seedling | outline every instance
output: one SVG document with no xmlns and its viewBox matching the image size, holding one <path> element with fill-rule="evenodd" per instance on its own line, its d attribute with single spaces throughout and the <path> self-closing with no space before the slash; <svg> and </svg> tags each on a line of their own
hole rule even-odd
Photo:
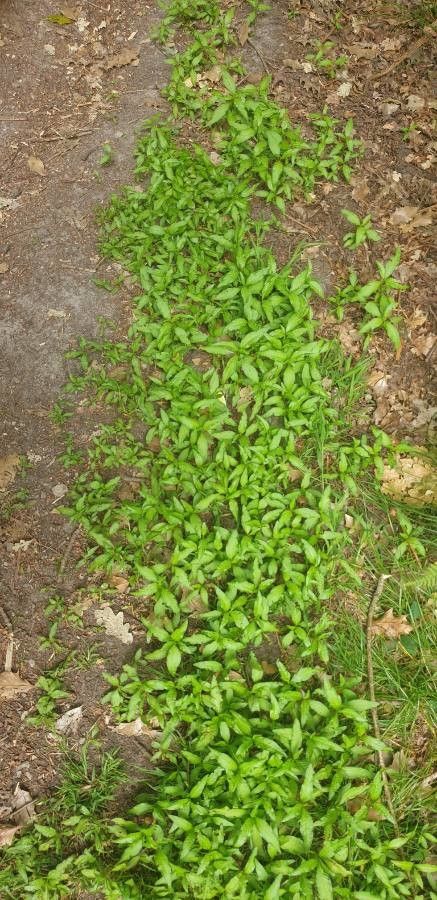
<svg viewBox="0 0 437 900">
<path fill-rule="evenodd" d="M 316 52 L 307 55 L 307 60 L 311 62 L 325 74 L 330 78 L 335 78 L 338 72 L 344 68 L 348 61 L 348 57 L 344 54 L 337 57 L 331 53 L 335 47 L 334 42 L 328 40 L 316 43 Z"/>
<path fill-rule="evenodd" d="M 362 219 L 355 213 L 347 209 L 343 209 L 342 214 L 350 224 L 354 226 L 354 230 L 345 234 L 343 238 L 343 244 L 347 249 L 354 250 L 368 241 L 377 242 L 380 240 L 380 235 L 373 227 L 371 216 L 367 215 Z"/>
<path fill-rule="evenodd" d="M 112 148 L 109 143 L 104 143 L 102 152 L 99 162 L 100 167 L 111 165 L 114 159 L 114 153 Z"/>
</svg>

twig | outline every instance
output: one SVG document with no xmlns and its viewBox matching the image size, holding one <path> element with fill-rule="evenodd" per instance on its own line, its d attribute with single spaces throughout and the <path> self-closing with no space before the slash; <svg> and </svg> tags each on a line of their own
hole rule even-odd
<svg viewBox="0 0 437 900">
<path fill-rule="evenodd" d="M 385 582 L 391 576 L 387 574 L 382 574 L 379 579 L 368 608 L 366 644 L 367 652 L 367 670 L 370 700 L 375 704 L 371 710 L 374 733 L 378 741 L 381 741 L 381 732 L 376 703 L 374 680 L 374 675 L 372 653 L 372 638 L 373 618 L 375 607 L 382 594 Z M 379 765 L 381 773 L 385 797 L 388 809 L 392 818 L 396 834 L 400 834 L 390 789 L 383 752 L 379 749 L 377 752 Z"/>
<path fill-rule="evenodd" d="M 59 580 L 63 575 L 66 564 L 71 550 L 75 540 L 80 530 L 80 526 L 78 526 L 71 535 L 64 554 L 61 561 L 58 574 Z"/>
<path fill-rule="evenodd" d="M 391 65 L 381 72 L 373 74 L 370 78 L 370 80 L 379 80 L 397 68 L 403 62 L 411 56 L 432 37 L 436 37 L 433 31 L 433 26 L 430 26 L 430 30 L 417 41 L 411 45 L 407 51 L 406 51 L 395 61 Z"/>
<path fill-rule="evenodd" d="M 261 52 L 249 37 L 246 42 L 255 52 L 259 58 L 262 64 L 264 69 L 267 74 L 271 74 L 270 70 Z"/>
</svg>

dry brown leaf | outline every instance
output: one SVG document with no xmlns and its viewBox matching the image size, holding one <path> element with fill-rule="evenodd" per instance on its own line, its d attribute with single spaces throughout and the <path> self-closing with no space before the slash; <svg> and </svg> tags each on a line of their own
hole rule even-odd
<svg viewBox="0 0 437 900">
<path fill-rule="evenodd" d="M 426 357 L 430 354 L 434 346 L 436 340 L 436 336 L 432 333 L 421 335 L 414 340 L 413 345 L 414 350 L 420 355 Z"/>
<path fill-rule="evenodd" d="M 377 56 L 379 51 L 377 47 L 373 45 L 372 46 L 368 46 L 364 44 L 356 43 L 349 45 L 348 50 L 357 58 L 372 59 Z"/>
<path fill-rule="evenodd" d="M 9 485 L 14 481 L 20 462 L 20 457 L 16 454 L 10 454 L 0 459 L 0 492 L 4 492 Z"/>
<path fill-rule="evenodd" d="M 81 721 L 83 717 L 83 711 L 82 706 L 80 706 L 66 711 L 63 715 L 58 718 L 55 724 L 55 728 L 58 733 L 64 734 L 77 735 Z"/>
<path fill-rule="evenodd" d="M 105 606 L 95 612 L 95 619 L 97 624 L 103 626 L 106 634 L 119 640 L 125 644 L 129 644 L 133 642 L 133 636 L 130 631 L 129 624 L 124 622 L 124 613 L 121 611 L 116 614 L 109 606 Z"/>
<path fill-rule="evenodd" d="M 427 319 L 427 314 L 420 308 L 416 308 L 412 315 L 408 319 L 408 324 L 410 328 L 414 329 L 420 327 L 426 323 Z M 404 278 L 401 280 L 407 281 L 409 278 Z"/>
<path fill-rule="evenodd" d="M 119 593 L 124 593 L 128 590 L 129 586 L 129 581 L 125 577 L 117 575 L 112 575 L 109 580 L 110 586 L 115 588 Z"/>
<path fill-rule="evenodd" d="M 368 196 L 370 192 L 368 185 L 365 179 L 359 180 L 355 177 L 351 178 L 351 183 L 353 187 L 352 196 L 353 199 L 358 202 L 364 202 Z"/>
<path fill-rule="evenodd" d="M 403 207 L 398 207 L 393 213 L 390 217 L 390 222 L 395 225 L 407 224 L 414 218 L 419 210 L 419 208 L 414 206 L 405 206 Z"/>
<path fill-rule="evenodd" d="M 382 489 L 383 493 L 397 500 L 402 499 L 405 503 L 422 504 L 432 504 L 437 502 L 437 480 L 432 466 L 427 460 L 415 456 L 411 457 L 398 458 L 395 468 L 385 464 L 382 479 Z"/>
<path fill-rule="evenodd" d="M 0 675 L 0 701 L 7 701 L 13 699 L 19 694 L 29 692 L 34 686 L 29 682 L 21 678 L 18 674 L 11 671 L 3 671 Z"/>
<path fill-rule="evenodd" d="M 78 12 L 75 8 L 68 6 L 62 6 L 60 9 L 61 13 L 65 16 L 72 19 L 72 20 L 76 20 L 78 16 Z"/>
<path fill-rule="evenodd" d="M 210 82 L 214 84 L 218 83 L 221 78 L 221 67 L 215 64 L 211 69 L 207 70 L 201 74 L 201 80 Z"/>
<path fill-rule="evenodd" d="M 239 27 L 237 32 L 240 45 L 243 46 L 246 44 L 249 37 L 249 24 L 246 18 Z"/>
<path fill-rule="evenodd" d="M 113 55 L 108 58 L 105 65 L 105 69 L 109 70 L 113 68 L 117 68 L 132 64 L 138 65 L 138 61 L 139 51 L 136 49 L 128 47 Z"/>
<path fill-rule="evenodd" d="M 34 156 L 30 156 L 27 160 L 27 164 L 30 171 L 34 174 L 41 176 L 45 176 L 45 168 L 44 164 L 42 160 Z"/>
<path fill-rule="evenodd" d="M 109 726 L 111 730 L 118 734 L 129 737 L 142 736 L 151 739 L 155 739 L 162 736 L 162 731 L 146 726 L 139 716 L 138 718 L 130 722 L 122 723 L 116 726 Z"/>
<path fill-rule="evenodd" d="M 13 794 L 12 803 L 14 812 L 13 813 L 14 818 L 18 825 L 25 825 L 32 821 L 36 816 L 35 807 L 31 796 L 29 792 L 21 788 L 18 782 Z"/>
<path fill-rule="evenodd" d="M 21 826 L 16 824 L 15 826 L 6 826 L 0 828 L 0 847 L 9 846 L 12 842 L 16 833 L 20 830 Z"/>
<path fill-rule="evenodd" d="M 425 99 L 417 95 L 411 94 L 408 96 L 407 105 L 409 111 L 414 112 L 418 112 L 422 110 L 425 106 Z"/>
<path fill-rule="evenodd" d="M 384 101 L 378 105 L 378 109 L 382 112 L 383 116 L 387 118 L 395 114 L 399 109 L 400 103 L 394 102 Z"/>
<path fill-rule="evenodd" d="M 404 615 L 398 617 L 393 614 L 393 609 L 389 608 L 380 619 L 374 621 L 372 627 L 372 634 L 391 639 L 397 639 L 403 635 L 409 634 L 413 631 L 413 627 L 407 622 L 407 617 Z"/>
</svg>

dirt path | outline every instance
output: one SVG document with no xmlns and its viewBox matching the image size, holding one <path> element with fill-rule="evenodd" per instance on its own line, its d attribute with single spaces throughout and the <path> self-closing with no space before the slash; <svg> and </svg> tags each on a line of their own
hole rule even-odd
<svg viewBox="0 0 437 900">
<path fill-rule="evenodd" d="M 0 458 L 25 459 L 27 476 L 14 485 L 18 491 L 24 485 L 29 497 L 22 509 L 16 510 L 15 492 L 0 495 L 3 511 L 0 525 L 2 638 L 3 660 L 10 625 L 16 638 L 13 667 L 31 681 L 47 666 L 51 657 L 37 646 L 47 627 L 43 612 L 49 593 L 59 585 L 56 566 L 69 541 L 71 526 L 56 511 L 68 479 L 57 459 L 61 446 L 49 415 L 72 368 L 64 356 L 80 334 L 89 338 L 99 333 L 99 316 L 119 323 L 124 319 L 126 291 L 114 296 L 94 282 L 116 277 L 117 272 L 98 256 L 96 211 L 114 190 L 130 180 L 136 127 L 164 106 L 159 92 L 169 73 L 162 53 L 150 39 L 150 33 L 159 17 L 155 6 L 138 3 L 107 4 L 83 3 L 78 18 L 62 28 L 47 20 L 55 8 L 49 1 L 29 4 L 2 3 L 0 80 L 2 85 L 0 110 L 1 156 L 0 218 L 1 294 L 0 356 L 1 410 Z M 47 743 L 47 734 L 24 727 L 21 717 L 31 698 L 23 695 L 6 708 L 5 730 L 1 741 L 1 804 L 8 805 L 15 782 L 22 777 L 34 795 L 48 788 L 55 772 L 56 747 Z M 110 144 L 113 156 L 108 166 L 99 165 L 106 144 Z M 96 698 L 103 685 L 99 679 L 89 693 Z M 76 691 L 79 699 L 88 679 Z M 68 588 L 78 584 L 75 575 Z"/>
<path fill-rule="evenodd" d="M 133 646 L 99 633 L 89 638 L 87 610 L 102 583 L 73 568 L 82 551 L 81 538 L 57 511 L 71 478 L 59 461 L 59 429 L 49 415 L 73 366 L 64 356 L 78 335 L 91 338 L 99 333 L 99 317 L 111 319 L 120 330 L 129 318 L 129 283 L 113 294 L 94 283 L 116 278 L 119 270 L 98 256 L 95 210 L 118 188 L 132 180 L 132 153 L 140 120 L 168 107 L 159 94 L 170 73 L 163 53 L 149 37 L 160 16 L 155 3 L 82 3 L 68 24 L 60 25 L 47 20 L 58 9 L 46 0 L 25 6 L 17 1 L 3 3 L 1 12 L 0 195 L 0 282 L 2 290 L 0 344 L 1 414 L 0 461 L 3 465 L 3 513 L 0 522 L 0 563 L 1 567 L 0 634 L 5 652 L 14 632 L 13 668 L 31 685 L 56 659 L 56 645 L 41 646 L 40 640 L 56 617 L 53 608 L 44 616 L 49 598 L 59 594 L 73 599 L 85 613 L 77 645 L 83 656 L 94 646 L 88 662 L 74 667 L 68 678 L 68 698 L 60 698 L 58 712 L 82 706 L 81 738 L 97 723 L 106 745 L 119 744 L 132 772 L 148 759 L 148 743 L 113 733 L 99 700 L 104 689 L 103 670 L 118 671 L 137 645 L 140 633 L 133 610 L 125 612 L 133 637 Z M 353 260 L 363 279 L 371 278 L 375 259 L 386 258 L 398 242 L 403 247 L 402 280 L 412 282 L 411 292 L 400 295 L 402 348 L 396 355 L 386 339 L 376 338 L 368 398 L 378 425 L 418 444 L 429 443 L 435 409 L 431 388 L 435 328 L 431 300 L 435 268 L 432 263 L 431 219 L 434 208 L 432 123 L 436 108 L 432 97 L 430 45 L 424 42 L 412 59 L 396 65 L 417 33 L 365 4 L 345 4 L 341 30 L 335 27 L 336 3 L 294 4 L 279 2 L 257 23 L 251 40 L 241 39 L 243 60 L 253 81 L 271 72 L 274 97 L 298 123 L 327 103 L 342 122 L 352 115 L 358 135 L 364 140 L 365 157 L 357 163 L 351 183 L 318 185 L 312 205 L 297 201 L 287 209 L 287 234 L 276 234 L 275 248 L 282 263 L 302 240 L 311 245 L 306 252 L 327 292 L 343 281 Z M 28 690 L 1 704 L 6 721 L 0 740 L 0 820 L 9 821 L 13 792 L 18 782 L 35 798 L 47 793 L 56 780 L 60 756 L 57 743 L 46 729 L 29 727 L 23 719 L 35 707 L 35 691 Z M 343 207 L 371 216 L 384 237 L 376 249 L 361 248 L 352 260 L 341 241 L 347 228 L 340 215 Z M 317 40 L 335 39 L 350 61 L 342 79 L 329 81 L 307 57 Z M 339 326 L 326 304 L 320 305 L 319 316 L 325 334 L 337 333 L 348 352 L 359 356 L 358 319 L 353 314 Z M 76 624 L 65 620 L 57 636 L 68 642 Z M 81 432 L 80 409 L 71 430 Z M 103 162 L 105 144 L 110 146 L 108 165 Z M 66 552 L 65 571 L 59 574 L 59 562 Z M 391 66 L 393 70 L 382 79 L 377 76 Z"/>
</svg>

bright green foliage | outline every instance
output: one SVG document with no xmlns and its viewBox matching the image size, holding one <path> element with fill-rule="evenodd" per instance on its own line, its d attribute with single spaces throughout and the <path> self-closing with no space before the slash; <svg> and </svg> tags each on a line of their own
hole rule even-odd
<svg viewBox="0 0 437 900">
<path fill-rule="evenodd" d="M 393 276 L 400 262 L 400 248 L 398 248 L 387 262 L 376 261 L 376 267 L 379 278 L 373 279 L 364 285 L 359 285 L 357 273 L 351 270 L 348 282 L 343 288 L 339 288 L 329 301 L 338 320 L 342 322 L 345 306 L 350 303 L 358 303 L 366 314 L 359 330 L 362 335 L 367 335 L 363 346 L 367 346 L 373 333 L 379 330 L 385 331 L 396 350 L 401 346 L 401 340 L 397 326 L 399 319 L 395 314 L 397 304 L 394 293 L 407 290 L 409 286 L 397 280 Z"/>
<path fill-rule="evenodd" d="M 375 242 L 380 241 L 380 236 L 373 227 L 371 216 L 367 215 L 362 219 L 350 210 L 343 209 L 342 214 L 352 226 L 353 224 L 355 230 L 344 235 L 343 242 L 345 247 L 352 250 L 356 249 L 368 240 Z"/>
<path fill-rule="evenodd" d="M 138 147 L 136 175 L 148 179 L 147 190 L 129 188 L 105 214 L 103 251 L 123 264 L 142 285 L 128 341 L 87 345 L 96 362 L 90 367 L 85 344 L 76 352 L 85 374 L 73 380 L 72 388 L 88 387 L 114 407 L 114 424 L 103 426 L 90 451 L 87 469 L 75 485 L 69 515 L 86 529 L 91 543 L 87 557 L 92 568 L 124 571 L 152 610 L 143 623 L 150 645 L 117 675 L 109 677 L 107 701 L 122 721 L 141 717 L 163 730 L 155 751 L 171 765 L 155 771 L 154 789 L 138 802 L 131 820 L 116 821 L 113 833 L 122 850 L 116 871 L 137 867 L 153 896 L 256 897 L 315 896 L 353 897 L 358 889 L 380 897 L 395 896 L 396 884 L 409 896 L 402 868 L 392 866 L 398 844 L 368 813 L 376 808 L 387 823 L 379 779 L 367 758 L 378 745 L 369 733 L 365 716 L 369 706 L 346 680 L 329 678 L 327 642 L 330 622 L 323 610 L 337 585 L 351 538 L 342 524 L 345 506 L 364 467 L 380 467 L 389 439 L 376 431 L 373 443 L 363 439 L 344 440 L 344 423 L 322 384 L 330 343 L 315 338 L 309 299 L 321 291 L 308 268 L 295 275 L 290 266 L 279 270 L 271 252 L 261 244 L 265 226 L 250 219 L 251 181 L 213 164 L 204 151 L 179 149 L 163 126 L 152 126 Z M 272 638 L 277 649 L 273 674 L 266 676 L 259 661 Z M 135 485 L 130 499 L 122 497 L 121 486 L 128 480 Z M 153 815 L 153 823 L 143 824 L 143 815 Z"/>
<path fill-rule="evenodd" d="M 123 885 L 114 877 L 105 859 L 111 838 L 104 816 L 105 810 L 122 778 L 122 768 L 119 758 L 109 753 L 103 753 L 98 769 L 91 762 L 90 745 L 85 745 L 78 758 L 67 758 L 62 780 L 54 795 L 42 812 L 38 809 L 38 819 L 32 830 L 21 834 L 12 847 L 5 849 L 0 870 L 0 894 L 3 900 L 19 900 L 32 896 L 40 900 L 56 900 L 78 896 L 76 889 L 79 883 L 92 895 L 104 896 L 110 900 L 141 900 L 141 890 L 134 889 L 130 878 L 125 877 Z"/>
<path fill-rule="evenodd" d="M 353 540 L 342 522 L 363 470 L 379 473 L 392 450 L 389 438 L 375 428 L 372 437 L 348 436 L 346 392 L 353 389 L 354 371 L 329 341 L 317 338 L 310 303 L 322 292 L 309 267 L 296 271 L 291 263 L 280 269 L 263 239 L 269 224 L 251 219 L 250 204 L 256 194 L 282 208 L 294 190 L 311 191 L 318 179 L 348 178 L 358 149 L 350 121 L 341 133 L 325 113 L 313 118 L 316 140 L 308 143 L 269 96 L 269 83 L 239 86 L 223 64 L 220 87 L 205 90 L 202 121 L 217 133 L 218 164 L 199 146 L 190 151 L 176 145 L 170 127 L 152 123 L 137 146 L 136 185 L 113 199 L 102 220 L 104 254 L 120 263 L 138 283 L 133 320 L 126 340 L 82 341 L 74 355 L 83 372 L 70 378 L 69 394 L 81 391 L 112 409 L 113 417 L 94 435 L 65 513 L 82 526 L 90 541 L 86 559 L 92 570 L 124 573 L 147 610 L 144 647 L 120 673 L 109 676 L 106 700 L 121 721 L 141 716 L 155 732 L 155 761 L 159 761 L 129 818 L 112 820 L 111 836 L 118 853 L 109 872 L 103 843 L 86 834 L 75 866 L 81 885 L 107 896 L 254 900 L 425 897 L 421 870 L 426 841 L 419 833 L 395 837 L 372 754 L 383 747 L 367 726 L 368 703 L 349 679 L 331 676 L 327 644 L 331 628 L 326 609 L 343 578 L 361 580 L 347 559 Z M 160 30 L 163 38 L 180 21 L 194 29 L 195 48 L 173 64 L 173 103 L 185 111 L 195 110 L 193 97 L 178 93 L 186 71 L 193 85 L 197 65 L 216 64 L 215 45 L 202 43 L 201 30 L 218 29 L 221 12 L 214 0 L 173 0 Z M 50 842 L 63 840 L 51 830 L 45 879 L 57 879 L 62 888 L 31 887 L 38 897 L 69 896 L 72 866 Z M 40 846 L 37 827 L 28 838 L 28 862 L 10 852 L 9 886 L 27 887 Z M 343 384 L 342 395 L 329 394 L 325 378 L 334 350 L 338 360 L 335 384 Z M 389 262 L 365 300 L 392 288 Z M 408 844 L 408 863 L 400 854 Z"/>
<path fill-rule="evenodd" d="M 328 40 L 316 43 L 316 52 L 307 55 L 307 59 L 313 63 L 324 74 L 333 79 L 337 75 L 338 71 L 344 68 L 348 61 L 348 57 L 345 55 L 336 56 L 331 53 L 335 46 L 334 42 Z"/>
</svg>

